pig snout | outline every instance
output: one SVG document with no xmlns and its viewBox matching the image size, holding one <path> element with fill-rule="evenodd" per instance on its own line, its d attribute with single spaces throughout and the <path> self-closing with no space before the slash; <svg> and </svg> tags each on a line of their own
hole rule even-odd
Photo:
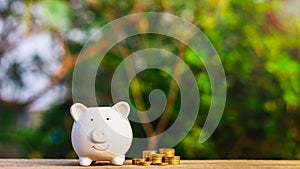
<svg viewBox="0 0 300 169">
<path fill-rule="evenodd" d="M 91 134 L 91 140 L 95 143 L 104 143 L 108 140 L 107 139 L 104 132 L 100 130 L 94 129 Z"/>
</svg>

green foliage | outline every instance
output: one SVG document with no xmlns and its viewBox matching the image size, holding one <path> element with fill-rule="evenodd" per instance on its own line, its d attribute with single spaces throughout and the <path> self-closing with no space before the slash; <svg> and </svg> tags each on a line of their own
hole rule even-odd
<svg viewBox="0 0 300 169">
<path fill-rule="evenodd" d="M 279 20 L 274 20 L 281 12 L 284 1 L 244 0 L 246 1 L 232 0 L 179 1 L 108 1 L 83 1 L 77 4 L 71 2 L 58 0 L 52 1 L 36 1 L 40 5 L 45 14 L 41 24 L 51 35 L 60 34 L 61 38 L 65 38 L 66 45 L 65 50 L 74 56 L 78 55 L 86 39 L 97 29 L 116 18 L 136 12 L 147 11 L 168 12 L 184 18 L 192 22 L 202 30 L 216 49 L 222 61 L 226 74 L 228 95 L 225 110 L 221 121 L 213 136 L 206 142 L 200 145 L 198 138 L 205 120 L 211 103 L 211 89 L 208 75 L 203 64 L 196 54 L 189 47 L 184 50 L 183 59 L 193 71 L 198 85 L 201 99 L 199 112 L 195 125 L 185 138 L 174 148 L 183 158 L 192 159 L 227 158 L 261 158 L 284 159 L 300 159 L 300 62 L 300 40 L 299 15 L 293 20 L 295 24 L 291 25 Z M 18 125 L 21 114 L 27 110 L 26 106 L 16 107 L 0 103 L 0 156 L 7 157 L 63 157 L 74 158 L 75 156 L 71 146 L 70 135 L 72 120 L 68 112 L 71 104 L 71 95 L 67 94 L 64 101 L 58 101 L 43 112 L 40 126 L 23 128 Z M 131 37 L 119 43 L 110 50 L 103 60 L 97 75 L 95 86 L 100 105 L 111 105 L 110 83 L 114 70 L 126 56 L 119 48 L 125 48 L 131 53 L 146 48 L 163 48 L 178 55 L 185 46 L 176 40 L 162 35 L 146 34 Z M 152 89 L 160 88 L 168 95 L 171 77 L 164 72 L 156 70 L 148 70 L 138 74 L 135 78 L 141 86 L 142 96 L 148 109 L 149 105 L 148 96 Z M 22 70 L 17 63 L 11 63 L 9 68 L 8 76 L 16 85 L 22 87 Z M 9 9 L 10 2 L 3 14 L 3 18 L 14 17 L 20 22 L 27 19 L 23 14 L 17 15 Z M 65 86 L 71 92 L 72 69 L 71 68 L 58 85 Z M 180 93 L 178 92 L 173 112 L 168 127 L 175 119 L 180 107 Z M 132 122 L 134 135 L 143 138 L 145 134 L 140 124 Z M 83 35 L 81 41 L 69 35 L 75 30 Z M 0 45 L 1 55 L 9 47 Z M 93 59 L 84 61 L 90 64 L 96 64 Z M 133 104 L 137 105 L 131 95 Z M 26 1 L 27 6 L 33 5 Z M 157 125 L 157 120 L 151 124 Z M 4 150 L 8 147 L 9 151 Z"/>
<path fill-rule="evenodd" d="M 73 156 L 72 155 L 71 137 L 70 139 L 71 128 L 73 121 L 69 113 L 69 109 L 71 105 L 69 102 L 65 103 L 54 105 L 47 111 L 43 113 L 42 119 L 42 123 L 39 127 L 37 132 L 39 133 L 40 139 L 35 139 L 41 141 L 40 146 L 36 151 L 41 151 L 42 155 L 46 157 L 60 157 L 60 158 Z M 39 145 L 38 144 L 33 145 Z"/>
<path fill-rule="evenodd" d="M 41 1 L 41 5 L 45 15 L 44 17 L 46 22 L 45 25 L 51 28 L 53 28 L 53 27 L 60 30 L 61 31 L 65 31 L 69 29 L 71 24 L 71 16 L 70 18 L 71 13 L 71 9 L 70 9 L 68 4 L 66 1 L 58 0 L 47 0 L 45 1 Z"/>
</svg>

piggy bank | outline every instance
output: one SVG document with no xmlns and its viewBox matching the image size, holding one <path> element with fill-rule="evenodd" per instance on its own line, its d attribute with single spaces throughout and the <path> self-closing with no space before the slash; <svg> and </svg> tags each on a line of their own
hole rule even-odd
<svg viewBox="0 0 300 169">
<path fill-rule="evenodd" d="M 79 164 L 83 166 L 89 166 L 92 162 L 99 161 L 110 161 L 114 165 L 123 165 L 125 158 L 125 154 L 131 146 L 133 136 L 131 127 L 129 122 L 128 117 L 130 111 L 130 107 L 128 103 L 122 101 L 118 103 L 111 107 L 87 107 L 80 103 L 76 103 L 71 106 L 70 113 L 74 121 L 72 129 L 71 137 L 72 145 L 75 151 L 79 158 Z"/>
</svg>

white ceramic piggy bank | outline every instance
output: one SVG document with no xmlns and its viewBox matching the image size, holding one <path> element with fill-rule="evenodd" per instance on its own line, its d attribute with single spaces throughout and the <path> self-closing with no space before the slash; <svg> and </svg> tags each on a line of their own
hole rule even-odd
<svg viewBox="0 0 300 169">
<path fill-rule="evenodd" d="M 112 107 L 92 107 L 88 108 L 82 104 L 76 103 L 71 106 L 70 113 L 74 121 L 71 136 L 72 144 L 74 149 L 76 153 L 79 157 L 79 164 L 85 166 L 89 166 L 92 162 L 99 161 L 110 161 L 114 165 L 123 165 L 125 158 L 125 154 L 131 146 L 132 140 L 132 130 L 129 122 L 127 118 L 130 111 L 130 107 L 127 102 L 119 102 Z"/>
</svg>

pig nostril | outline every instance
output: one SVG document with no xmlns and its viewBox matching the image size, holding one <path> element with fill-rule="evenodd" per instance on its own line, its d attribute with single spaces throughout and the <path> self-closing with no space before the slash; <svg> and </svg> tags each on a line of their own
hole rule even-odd
<svg viewBox="0 0 300 169">
<path fill-rule="evenodd" d="M 91 140 L 96 143 L 103 143 L 107 141 L 106 136 L 105 138 L 105 133 L 101 131 L 97 130 L 99 131 L 94 130 L 91 135 Z"/>
</svg>

